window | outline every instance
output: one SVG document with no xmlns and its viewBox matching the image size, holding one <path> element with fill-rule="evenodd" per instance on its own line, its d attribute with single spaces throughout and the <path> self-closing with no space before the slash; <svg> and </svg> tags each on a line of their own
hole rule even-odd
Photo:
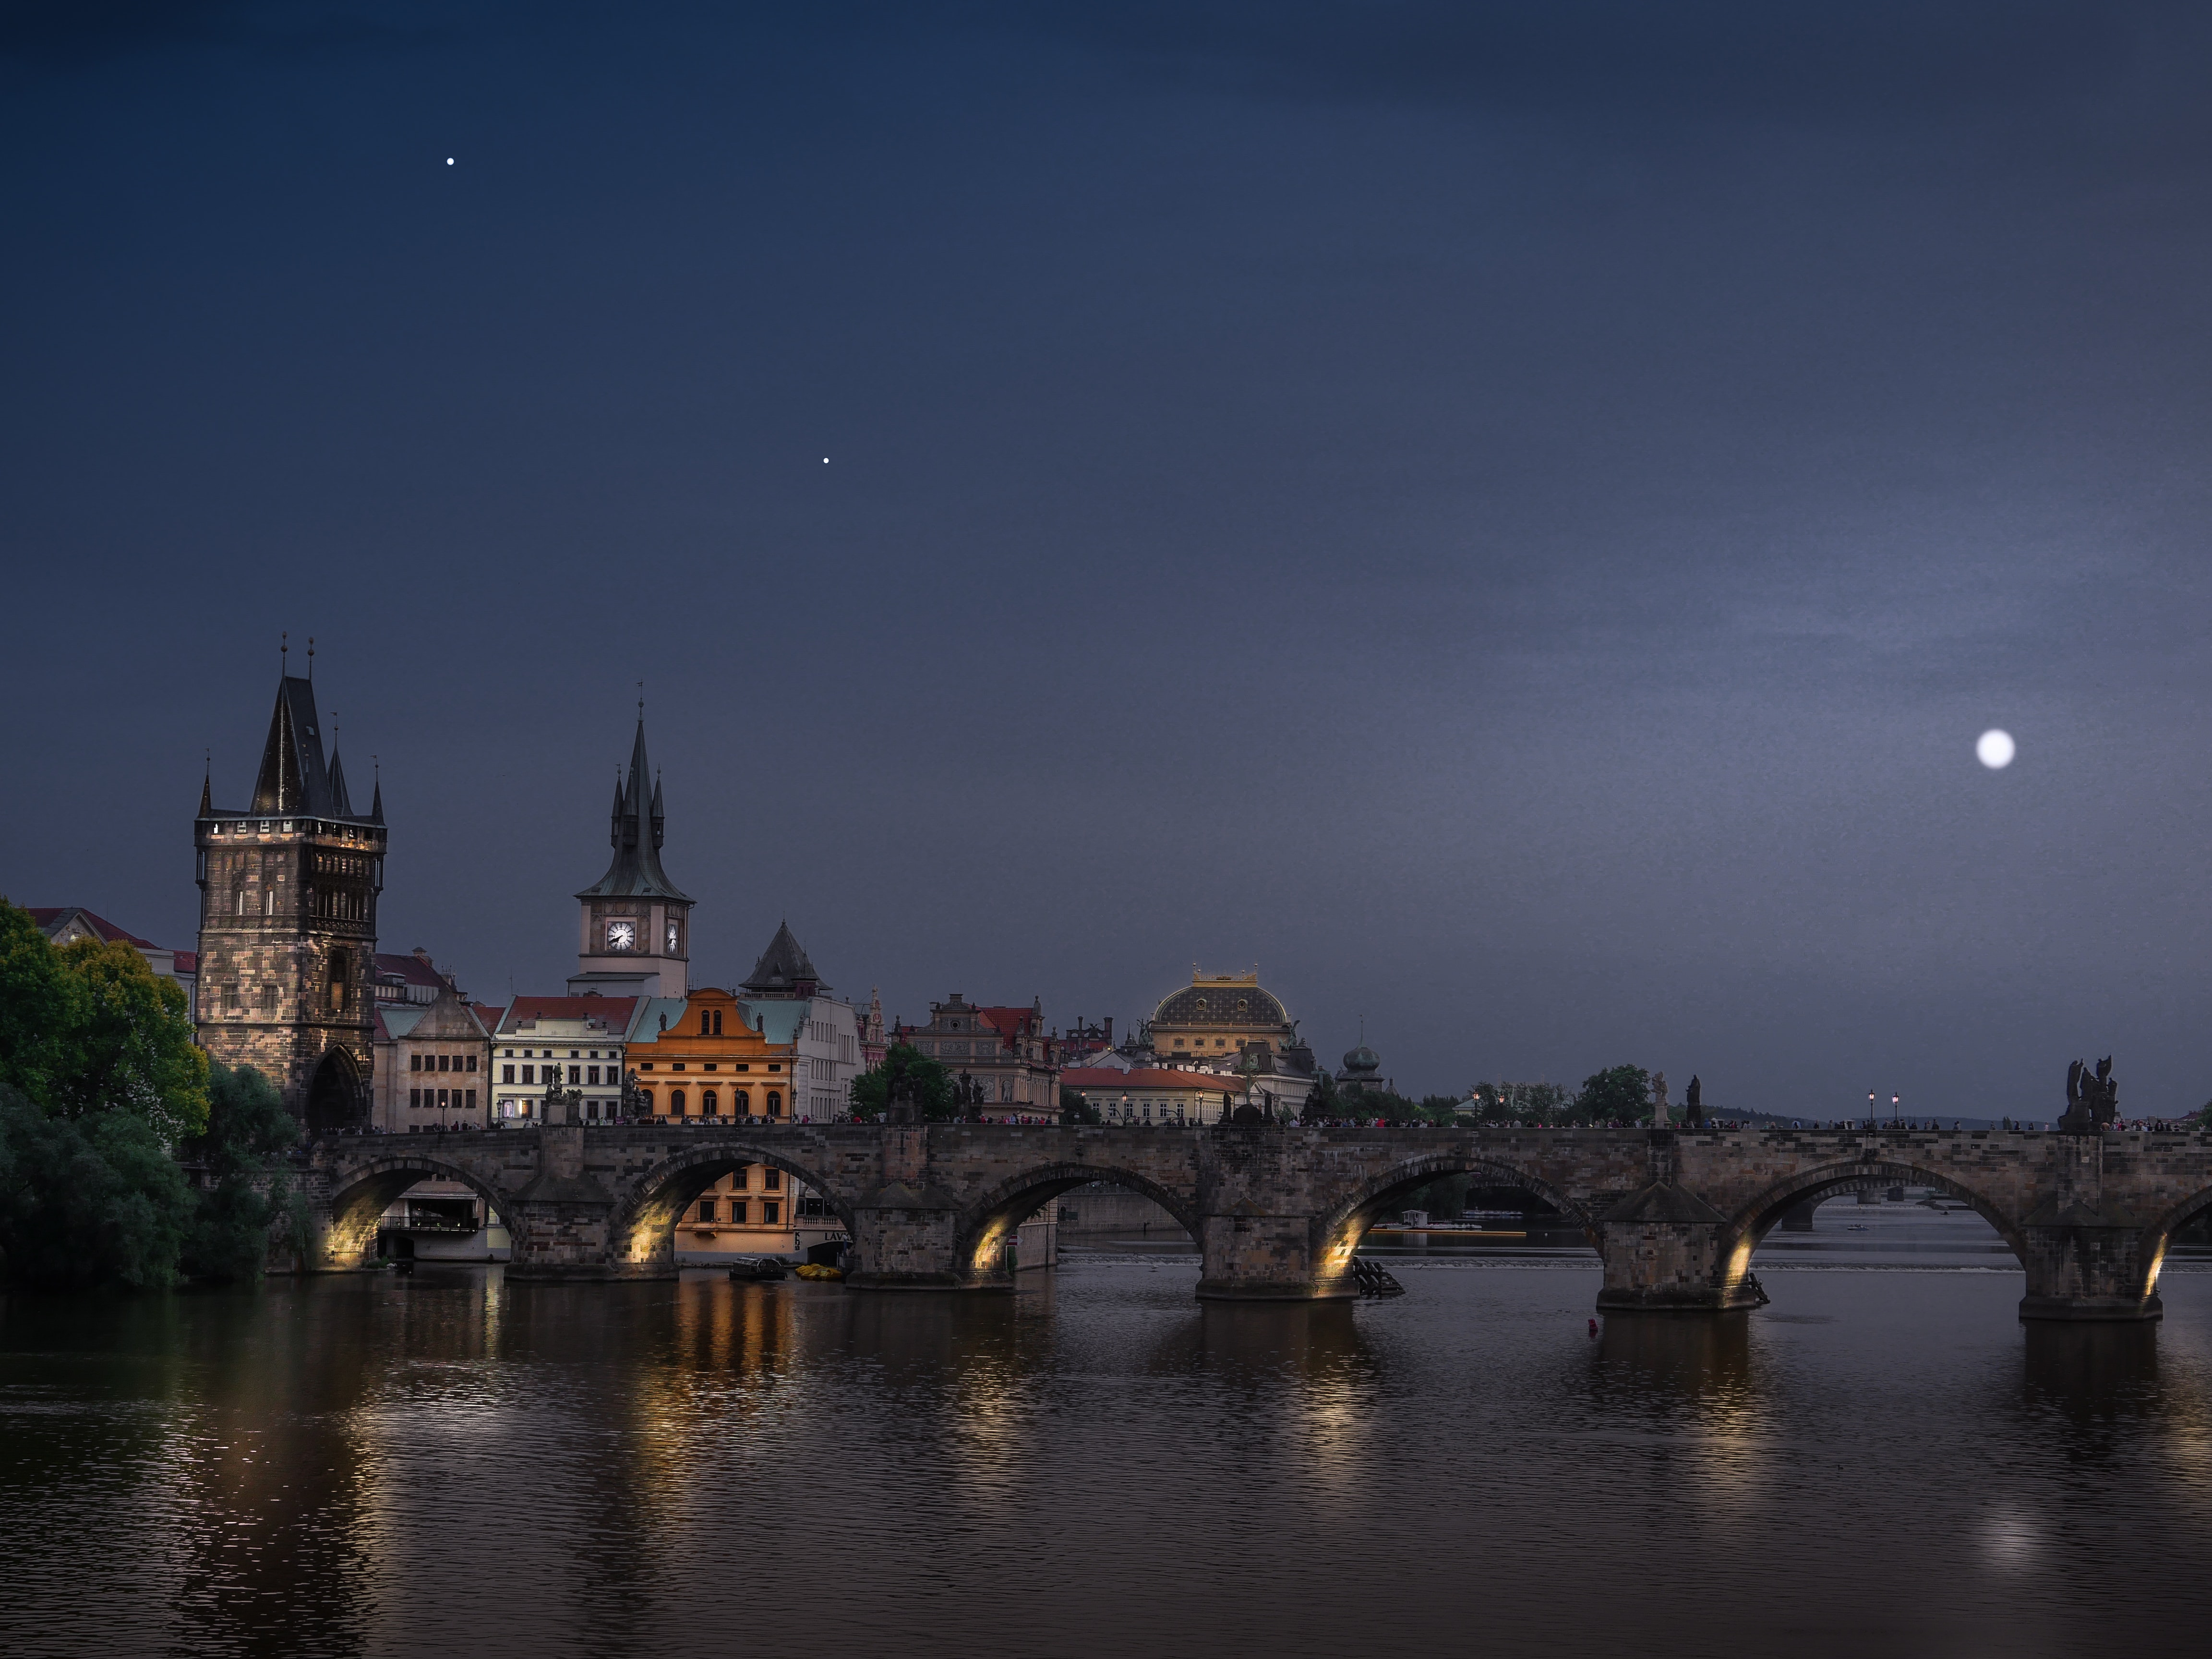
<svg viewBox="0 0 2212 1659">
<path fill-rule="evenodd" d="M 582 1067 L 572 1065 L 568 1067 L 568 1082 L 573 1085 L 581 1083 Z"/>
<path fill-rule="evenodd" d="M 763 1202 L 763 1224 L 772 1226 L 779 1224 L 780 1204 L 773 1200 Z"/>
<path fill-rule="evenodd" d="M 776 1117 L 782 1115 L 782 1097 L 780 1092 L 772 1091 L 767 1094 L 767 1116 Z"/>
<path fill-rule="evenodd" d="M 670 1094 L 670 1112 L 672 1116 L 682 1117 L 685 1111 L 685 1091 L 681 1089 L 673 1089 Z"/>
<path fill-rule="evenodd" d="M 526 1085 L 533 1084 L 535 1079 L 535 1066 L 526 1065 L 521 1067 L 521 1083 Z"/>
<path fill-rule="evenodd" d="M 703 1091 L 702 1096 L 702 1109 L 703 1115 L 710 1116 L 717 1115 L 719 1109 L 719 1101 L 717 1092 L 712 1090 Z"/>
<path fill-rule="evenodd" d="M 409 1070 L 418 1073 L 422 1069 L 422 1056 L 414 1054 L 410 1054 Z"/>
<path fill-rule="evenodd" d="M 511 1048 L 504 1049 L 504 1055 L 510 1058 L 514 1056 L 515 1051 Z"/>
<path fill-rule="evenodd" d="M 732 1190 L 742 1191 L 749 1186 L 750 1165 L 741 1165 L 729 1176 Z"/>
<path fill-rule="evenodd" d="M 473 1073 L 478 1070 L 478 1057 L 476 1054 L 472 1053 L 465 1057 L 465 1071 Z"/>
<path fill-rule="evenodd" d="M 731 1200 L 729 1206 L 729 1216 L 732 1225 L 743 1225 L 746 1224 L 749 1206 L 745 1199 Z"/>
<path fill-rule="evenodd" d="M 448 1091 L 442 1089 L 435 1091 L 436 1099 L 436 1108 L 441 1110 L 447 1109 L 449 1103 L 448 1097 Z"/>
<path fill-rule="evenodd" d="M 712 1030 L 712 1018 L 710 1012 L 703 1009 L 701 1012 L 701 1018 L 700 1035 L 710 1035 Z"/>
<path fill-rule="evenodd" d="M 436 1057 L 436 1069 L 441 1072 L 447 1072 L 452 1069 L 451 1062 L 452 1055 L 441 1054 Z"/>
<path fill-rule="evenodd" d="M 773 1167 L 766 1167 L 763 1171 L 763 1189 L 769 1191 L 776 1191 L 781 1188 L 781 1170 Z"/>
<path fill-rule="evenodd" d="M 600 1083 L 600 1067 L 596 1065 L 586 1067 L 586 1080 L 590 1085 L 596 1085 Z"/>
<path fill-rule="evenodd" d="M 697 1204 L 697 1219 L 703 1223 L 713 1223 L 716 1218 L 716 1201 L 710 1198 L 702 1198 Z"/>
<path fill-rule="evenodd" d="M 475 1110 L 477 1101 L 477 1091 L 471 1090 L 465 1091 L 465 1109 L 471 1111 Z"/>
<path fill-rule="evenodd" d="M 713 1012 L 713 1034 L 716 1036 L 722 1036 L 722 1012 L 718 1010 Z"/>
<path fill-rule="evenodd" d="M 735 1091 L 732 1101 L 733 1113 L 738 1115 L 748 1116 L 751 1115 L 751 1103 L 749 1091 Z"/>
<path fill-rule="evenodd" d="M 780 1063 L 770 1063 L 768 1068 L 770 1073 L 780 1073 L 782 1069 Z"/>
<path fill-rule="evenodd" d="M 421 1105 L 422 1089 L 417 1088 L 410 1089 L 409 1104 L 411 1109 L 419 1109 Z"/>
<path fill-rule="evenodd" d="M 512 1065 L 503 1065 L 501 1069 L 501 1073 L 500 1080 L 502 1084 L 512 1085 L 515 1080 L 515 1066 Z M 508 1053 L 512 1054 L 511 1048 Z"/>
</svg>

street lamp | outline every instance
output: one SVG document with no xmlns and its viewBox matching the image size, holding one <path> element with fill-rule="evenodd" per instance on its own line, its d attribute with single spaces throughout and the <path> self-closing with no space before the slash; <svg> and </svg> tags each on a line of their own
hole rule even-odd
<svg viewBox="0 0 2212 1659">
<path fill-rule="evenodd" d="M 1893 1109 L 1893 1126 L 1900 1123 L 1900 1095 L 1893 1091 L 1892 1099 Z"/>
<path fill-rule="evenodd" d="M 1869 1111 L 1865 1127 L 1869 1129 L 1876 1126 L 1876 1091 L 1870 1090 L 1869 1093 Z"/>
</svg>

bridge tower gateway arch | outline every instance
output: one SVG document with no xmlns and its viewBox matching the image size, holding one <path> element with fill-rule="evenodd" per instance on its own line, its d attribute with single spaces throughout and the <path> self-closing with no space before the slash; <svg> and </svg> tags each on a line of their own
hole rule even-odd
<svg viewBox="0 0 2212 1659">
<path fill-rule="evenodd" d="M 281 676 L 260 766 L 247 806 L 217 807 L 207 779 L 195 822 L 197 880 L 200 891 L 197 1039 L 213 1061 L 260 1069 L 311 1133 L 366 1125 L 368 1120 L 376 916 L 387 839 L 379 783 L 367 813 L 356 812 L 335 746 L 327 759 L 312 678 Z"/>
<path fill-rule="evenodd" d="M 1464 1170 L 1525 1187 L 1583 1229 L 1603 1262 L 1598 1307 L 1620 1312 L 1723 1316 L 1765 1299 L 1746 1270 L 1758 1242 L 1786 1210 L 1810 1197 L 1875 1186 L 1932 1184 L 1963 1199 L 1991 1222 L 2023 1263 L 2022 1317 L 2066 1320 L 2156 1320 L 2158 1267 L 2169 1233 L 2212 1206 L 2212 1135 L 2203 1133 L 1732 1129 L 1305 1128 L 1267 1124 L 1152 1127 L 998 1124 L 721 1124 L 696 1121 L 542 1124 L 530 1130 L 447 1132 L 404 1139 L 325 1134 L 311 1141 L 301 1182 L 324 1238 L 309 1267 L 358 1265 L 362 1224 L 385 1190 L 435 1172 L 466 1182 L 506 1219 L 514 1239 L 512 1279 L 617 1280 L 674 1277 L 669 1231 L 684 1204 L 716 1170 L 740 1162 L 774 1164 L 821 1194 L 852 1231 L 851 1291 L 1004 1290 L 994 1246 L 1018 1220 L 1061 1190 L 1102 1180 L 1146 1193 L 1190 1229 L 1204 1257 L 1197 1295 L 1227 1301 L 1310 1301 L 1354 1295 L 1352 1257 L 1369 1224 L 1410 1186 Z"/>
</svg>

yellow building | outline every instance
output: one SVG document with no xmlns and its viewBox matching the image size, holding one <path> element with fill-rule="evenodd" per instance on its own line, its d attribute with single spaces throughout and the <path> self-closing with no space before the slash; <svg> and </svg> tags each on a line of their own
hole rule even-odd
<svg viewBox="0 0 2212 1659">
<path fill-rule="evenodd" d="M 1311 1056 L 1280 1001 L 1260 986 L 1257 973 L 1206 975 L 1194 968 L 1191 985 L 1170 995 L 1158 1005 L 1149 1027 L 1152 1052 L 1164 1062 L 1220 1058 L 1232 1060 L 1249 1043 L 1265 1042 L 1273 1054 L 1290 1060 L 1303 1055 L 1305 1070 L 1311 1070 Z"/>
<path fill-rule="evenodd" d="M 692 1118 L 789 1120 L 796 1044 L 772 1042 L 750 1022 L 746 1008 L 732 991 L 702 987 L 682 1000 L 656 1000 L 653 1006 L 668 1015 L 665 1025 L 655 1034 L 641 1029 L 628 1048 L 628 1066 L 651 1115 L 662 1120 Z"/>
<path fill-rule="evenodd" d="M 649 1009 L 653 1022 L 667 1021 L 657 1032 L 641 1028 L 628 1048 L 629 1073 L 656 1121 L 750 1119 L 775 1123 L 792 1121 L 797 1042 L 773 1041 L 748 1019 L 750 1010 L 731 991 L 702 987 L 682 1000 L 655 1000 Z M 767 1164 L 739 1164 L 710 1181 L 678 1218 L 674 1243 L 678 1262 L 706 1266 L 719 1257 L 763 1255 L 804 1255 L 845 1239 L 843 1224 L 817 1194 L 781 1170 Z"/>
</svg>

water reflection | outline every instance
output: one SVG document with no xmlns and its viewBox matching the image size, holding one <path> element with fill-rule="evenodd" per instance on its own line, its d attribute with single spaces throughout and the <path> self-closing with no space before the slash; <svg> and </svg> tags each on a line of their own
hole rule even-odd
<svg viewBox="0 0 2212 1659">
<path fill-rule="evenodd" d="M 2083 1322 L 2024 1321 L 2027 1391 L 2032 1403 L 2057 1411 L 2079 1422 L 2094 1422 L 2150 1408 L 2160 1397 L 2159 1328 L 2148 1322 Z"/>
</svg>

